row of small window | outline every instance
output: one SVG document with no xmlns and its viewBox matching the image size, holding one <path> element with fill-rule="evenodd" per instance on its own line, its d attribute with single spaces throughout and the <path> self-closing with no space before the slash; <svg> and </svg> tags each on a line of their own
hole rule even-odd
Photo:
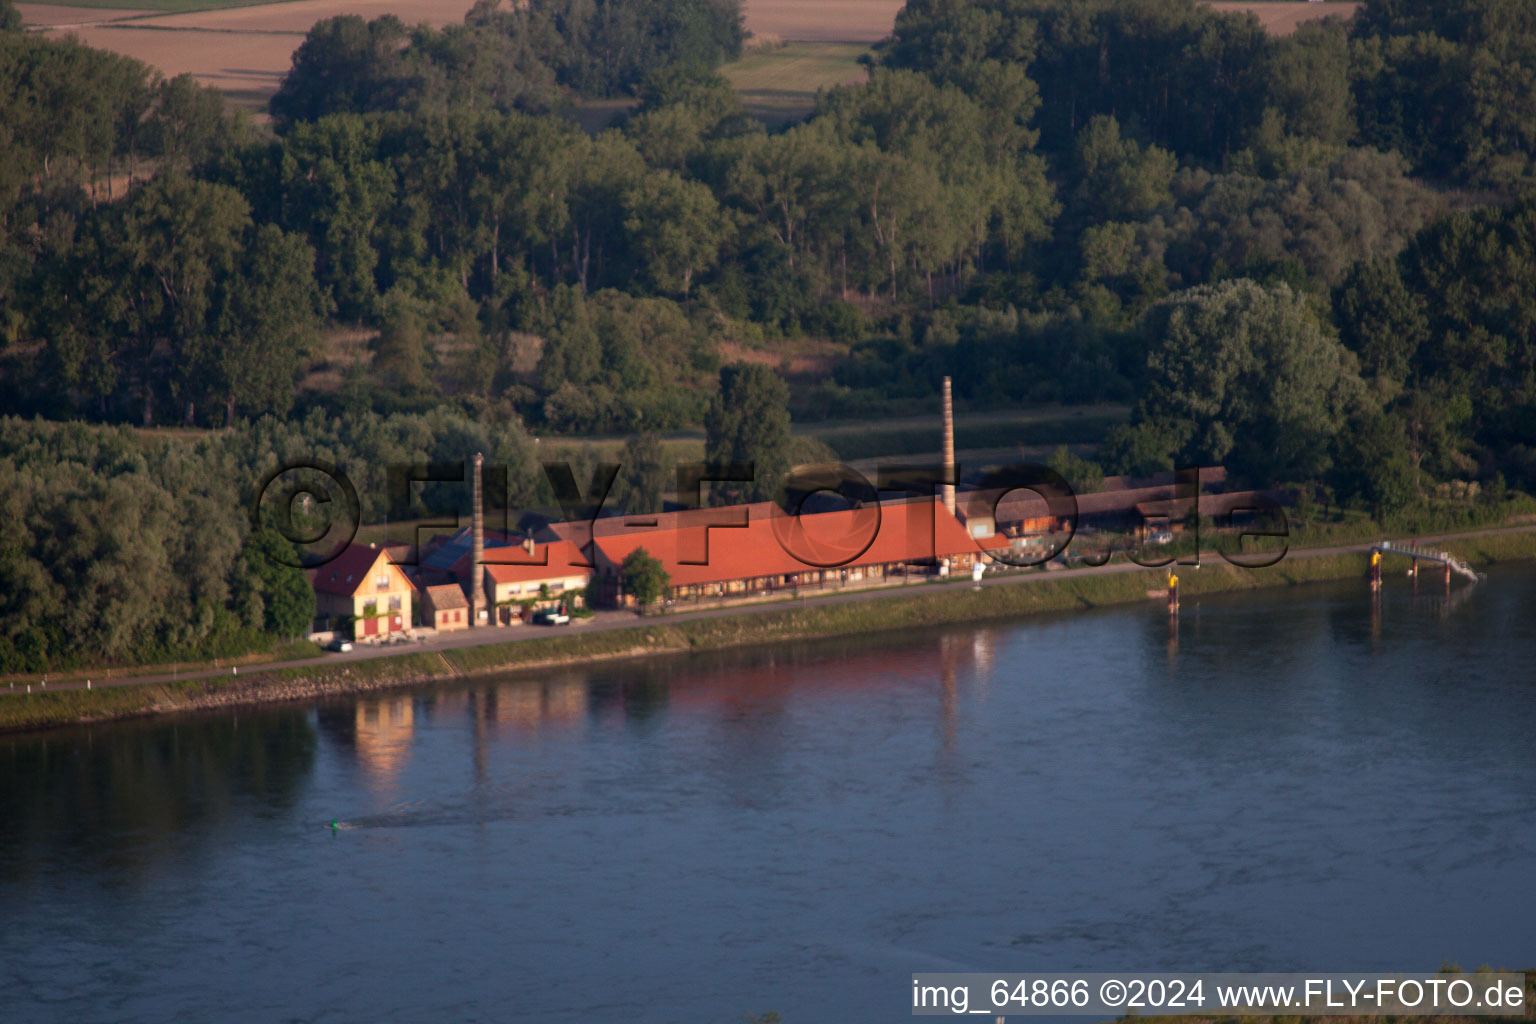
<svg viewBox="0 0 1536 1024">
<path fill-rule="evenodd" d="M 546 584 L 549 593 L 561 593 L 565 588 L 565 583 L 562 581 L 554 581 Z M 523 586 L 520 584 L 512 584 L 507 587 L 507 593 L 511 595 L 520 595 L 523 591 Z M 540 584 L 528 584 L 528 593 L 535 594 L 539 592 Z"/>
</svg>

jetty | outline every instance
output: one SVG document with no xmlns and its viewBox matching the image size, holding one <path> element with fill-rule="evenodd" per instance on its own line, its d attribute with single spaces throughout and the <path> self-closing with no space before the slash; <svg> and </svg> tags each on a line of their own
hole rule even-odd
<svg viewBox="0 0 1536 1024">
<path fill-rule="evenodd" d="M 1410 571 L 1416 573 L 1418 561 L 1424 561 L 1441 564 L 1445 567 L 1447 582 L 1453 572 L 1475 582 L 1485 577 L 1459 557 L 1444 551 L 1419 547 L 1399 542 L 1384 541 L 1372 548 L 1382 556 L 1393 554 L 1413 559 L 1413 565 Z"/>
</svg>

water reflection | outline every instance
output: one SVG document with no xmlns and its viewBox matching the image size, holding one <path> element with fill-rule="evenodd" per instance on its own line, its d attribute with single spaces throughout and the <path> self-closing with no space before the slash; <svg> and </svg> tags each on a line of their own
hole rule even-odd
<svg viewBox="0 0 1536 1024">
<path fill-rule="evenodd" d="M 396 696 L 387 698 L 359 699 L 354 712 L 354 739 L 357 762 L 377 788 L 393 788 L 396 778 L 409 760 L 415 723 L 413 700 L 409 697 Z"/>
<path fill-rule="evenodd" d="M 150 870 L 172 850 L 176 837 L 208 834 L 226 821 L 248 817 L 276 818 L 293 805 L 313 765 L 317 739 L 307 713 L 285 709 L 119 723 L 26 735 L 0 736 L 0 881 L 24 879 L 43 865 L 63 861 L 129 882 Z"/>
</svg>

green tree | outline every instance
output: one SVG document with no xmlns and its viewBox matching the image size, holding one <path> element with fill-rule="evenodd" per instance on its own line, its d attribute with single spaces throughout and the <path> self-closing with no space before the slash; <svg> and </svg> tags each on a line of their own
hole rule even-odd
<svg viewBox="0 0 1536 1024">
<path fill-rule="evenodd" d="M 240 270 L 225 290 L 215 333 L 217 344 L 205 353 L 207 387 L 214 397 L 223 396 L 226 426 L 233 424 L 238 408 L 250 415 L 265 413 L 285 414 L 293 401 L 294 385 L 318 339 L 325 303 L 313 274 L 313 252 L 300 236 L 286 233 L 268 223 L 251 231 Z"/>
<path fill-rule="evenodd" d="M 1327 147 L 1340 147 L 1349 143 L 1355 132 L 1351 90 L 1350 46 L 1347 27 L 1339 20 L 1301 23 L 1292 34 L 1277 41 L 1267 71 L 1266 102 L 1278 113 L 1283 130 L 1291 135 L 1313 140 Z"/>
<path fill-rule="evenodd" d="M 300 570 L 293 567 L 295 552 L 292 546 L 272 529 L 257 529 L 248 539 L 242 557 L 251 592 L 260 598 L 262 613 L 261 625 L 269 633 L 286 639 L 301 636 L 309 631 L 316 617 L 316 600 L 313 588 Z"/>
<path fill-rule="evenodd" d="M 1073 200 L 1073 208 L 1087 213 L 1095 221 L 1132 219 L 1143 216 L 1172 201 L 1171 185 L 1178 163 L 1173 154 L 1156 146 L 1142 147 L 1133 140 L 1122 137 L 1119 123 L 1112 116 L 1100 115 L 1090 120 L 1078 137 L 1076 155 L 1080 181 Z"/>
<path fill-rule="evenodd" d="M 633 513 L 655 512 L 662 510 L 673 469 L 673 462 L 667 455 L 659 435 L 652 431 L 630 436 L 625 444 L 621 458 L 622 503 L 626 511 Z"/>
<path fill-rule="evenodd" d="M 1396 261 L 1378 257 L 1357 263 L 1335 293 L 1333 305 L 1342 341 L 1358 356 L 1363 377 L 1372 382 L 1383 401 L 1394 398 L 1405 383 L 1411 367 L 1428 336 L 1428 317 L 1424 299 L 1407 288 L 1400 275 Z"/>
<path fill-rule="evenodd" d="M 1102 487 L 1104 474 L 1101 467 L 1095 462 L 1085 459 L 1071 452 L 1065 445 L 1060 445 L 1047 461 L 1046 465 L 1066 479 L 1075 492 L 1079 494 L 1091 493 L 1097 491 Z"/>
<path fill-rule="evenodd" d="M 1135 472 L 1166 470 L 1174 465 L 1224 463 L 1259 483 L 1318 478 L 1326 467 L 1329 448 L 1345 417 L 1356 408 L 1362 392 L 1353 357 L 1321 326 L 1305 300 L 1283 284 L 1265 288 L 1245 279 L 1178 292 L 1148 309 L 1140 325 L 1150 349 L 1130 427 L 1118 433 L 1110 449 L 1123 470 Z"/>
<path fill-rule="evenodd" d="M 383 384 L 405 397 L 416 397 L 430 390 L 432 384 L 428 369 L 433 356 L 428 336 L 429 325 L 420 303 L 403 290 L 395 289 L 385 297 L 384 325 L 372 344 L 374 352 L 373 371 Z"/>
<path fill-rule="evenodd" d="M 1536 136 L 1536 14 L 1529 5 L 1488 0 L 1439 5 L 1421 0 L 1369 0 L 1350 26 L 1355 39 L 1355 98 L 1362 138 L 1374 146 L 1397 149 L 1410 159 L 1420 173 L 1472 184 L 1506 186 L 1532 180 L 1531 155 Z"/>
<path fill-rule="evenodd" d="M 679 294 L 686 300 L 696 275 L 714 267 L 729 227 L 710 189 L 702 183 L 685 180 L 674 172 L 665 171 L 648 175 L 625 196 L 626 229 L 630 234 L 644 276 L 659 290 Z"/>
<path fill-rule="evenodd" d="M 1370 413 L 1352 418 L 1337 440 L 1335 462 L 1332 474 L 1336 492 L 1342 501 L 1368 511 L 1376 521 L 1384 521 L 1418 500 L 1415 465 L 1409 453 L 1409 441 L 1403 420 L 1392 414 Z"/>
<path fill-rule="evenodd" d="M 670 584 L 670 576 L 660 560 L 650 555 L 643 546 L 630 552 L 621 563 L 619 576 L 625 592 L 635 597 L 640 607 L 647 607 L 657 601 L 666 591 Z"/>
<path fill-rule="evenodd" d="M 357 319 L 376 314 L 381 279 L 394 268 L 380 266 L 389 243 L 388 228 L 400 205 L 397 175 L 380 153 L 382 123 L 348 114 L 324 118 L 318 123 L 292 125 L 273 156 L 270 180 L 247 186 L 247 193 L 270 192 L 270 201 L 260 204 L 262 217 L 305 235 L 316 252 L 316 274 L 340 316 Z"/>
<path fill-rule="evenodd" d="M 242 139 L 242 124 L 228 114 L 223 97 L 217 90 L 201 86 L 187 73 L 161 83 L 145 126 L 146 143 L 150 151 L 168 164 L 188 169 L 201 165 L 235 148 Z"/>
<path fill-rule="evenodd" d="M 327 114 L 360 112 L 395 108 L 405 90 L 407 73 L 403 52 L 409 37 L 409 29 L 395 15 L 385 15 L 368 22 L 356 15 L 344 15 L 317 21 L 293 55 L 293 65 L 269 103 L 271 114 L 281 122 L 316 120 Z"/>
<path fill-rule="evenodd" d="M 754 129 L 758 123 L 744 119 L 740 96 L 727 79 L 701 64 L 675 64 L 658 68 L 650 74 L 640 88 L 640 105 L 624 123 L 624 131 L 651 165 L 683 171 L 692 159 L 702 152 L 707 141 L 726 133 L 730 126 Z"/>
<path fill-rule="evenodd" d="M 101 212 L 89 227 L 90 238 L 74 252 L 73 286 L 85 301 L 72 304 L 54 347 L 66 378 L 95 375 L 92 363 L 112 366 L 111 378 L 97 377 L 99 386 L 110 386 L 119 375 L 137 383 L 144 425 L 152 423 L 158 403 L 177 401 L 188 423 L 194 420 L 197 402 L 207 391 L 207 367 L 217 361 L 221 316 L 228 290 L 239 274 L 240 257 L 251 225 L 248 206 L 237 191 L 168 171 L 135 190 L 124 203 Z"/>
<path fill-rule="evenodd" d="M 721 487 L 724 498 L 736 501 L 757 501 L 771 498 L 779 493 L 784 476 L 789 470 L 790 423 L 788 387 L 771 368 L 751 364 L 724 367 L 720 373 L 720 389 L 705 418 L 706 436 L 706 459 L 712 463 L 749 462 L 754 463 L 754 479 L 749 483 L 732 483 Z"/>
</svg>

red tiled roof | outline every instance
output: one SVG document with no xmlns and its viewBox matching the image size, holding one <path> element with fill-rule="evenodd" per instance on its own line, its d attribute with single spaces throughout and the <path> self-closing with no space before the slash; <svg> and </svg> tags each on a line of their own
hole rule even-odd
<svg viewBox="0 0 1536 1024">
<path fill-rule="evenodd" d="M 640 513 L 601 517 L 597 519 L 566 522 L 549 522 L 540 531 L 577 544 L 584 544 L 594 537 L 604 537 L 624 535 L 638 531 L 654 532 L 679 529 L 696 523 L 701 510 L 692 509 L 650 513 Z M 730 507 L 738 512 L 744 509 L 752 519 L 765 518 L 773 514 L 777 506 L 770 501 Z M 719 509 L 702 510 L 715 513 Z"/>
<path fill-rule="evenodd" d="M 388 558 L 387 552 L 365 545 L 351 543 L 344 552 L 331 561 L 307 572 L 315 591 L 346 595 L 353 595 L 369 580 L 377 563 L 382 557 L 398 575 L 399 571 Z"/>
<path fill-rule="evenodd" d="M 689 586 L 837 568 L 917 561 L 978 551 L 978 545 L 938 501 L 881 503 L 877 528 L 874 507 L 791 517 L 767 504 L 692 512 L 668 515 L 669 528 L 599 530 L 596 545 L 603 563 L 615 567 L 639 547 L 663 562 L 674 586 Z M 747 514 L 747 526 L 707 529 L 707 557 L 705 552 L 706 522 L 719 522 L 726 514 Z"/>
<path fill-rule="evenodd" d="M 578 546 L 564 539 L 545 544 L 536 544 L 532 555 L 520 546 L 515 546 L 486 551 L 483 562 L 486 575 L 497 584 L 528 582 L 534 582 L 578 575 L 590 575 L 593 570 L 585 564 Z M 467 574 L 468 565 L 467 558 L 454 568 L 462 575 Z"/>
</svg>

